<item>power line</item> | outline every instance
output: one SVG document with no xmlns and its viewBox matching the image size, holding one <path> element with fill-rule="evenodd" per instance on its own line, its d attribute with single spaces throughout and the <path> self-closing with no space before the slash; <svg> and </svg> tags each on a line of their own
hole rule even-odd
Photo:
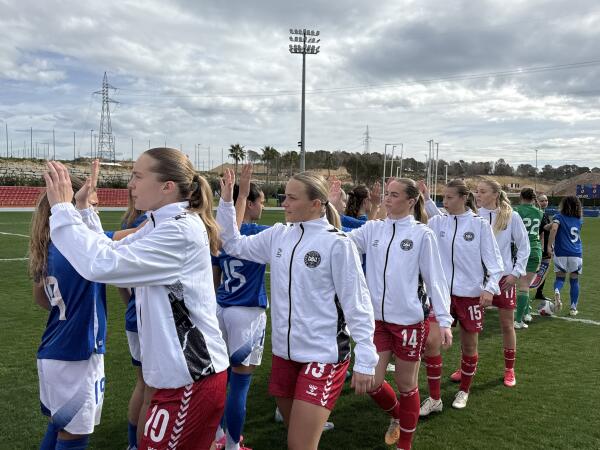
<svg viewBox="0 0 600 450">
<path fill-rule="evenodd" d="M 435 78 L 418 79 L 401 83 L 360 85 L 352 86 L 326 88 L 306 90 L 305 94 L 344 93 L 359 90 L 368 90 L 410 86 L 414 85 L 431 84 L 449 81 L 456 81 L 473 80 L 497 77 L 504 77 L 544 72 L 582 68 L 600 65 L 600 60 L 591 60 L 586 61 L 564 64 L 544 66 L 536 66 L 525 68 L 491 72 L 477 74 L 455 75 L 451 75 Z M 125 92 L 125 97 L 149 97 L 184 98 L 237 98 L 260 97 L 295 96 L 301 91 L 291 90 L 244 92 L 227 92 L 207 94 L 173 94 L 157 93 L 153 91 L 138 90 L 123 88 L 118 88 L 117 92 Z M 127 92 L 142 92 L 139 94 L 127 94 Z"/>
</svg>

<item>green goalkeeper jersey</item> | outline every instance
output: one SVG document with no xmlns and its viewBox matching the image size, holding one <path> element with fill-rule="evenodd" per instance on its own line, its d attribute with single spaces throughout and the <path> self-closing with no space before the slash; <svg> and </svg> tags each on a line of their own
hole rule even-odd
<svg viewBox="0 0 600 450">
<path fill-rule="evenodd" d="M 543 211 L 532 204 L 520 204 L 513 209 L 519 214 L 522 219 L 528 234 L 531 249 L 541 249 L 540 232 L 540 227 L 543 217 Z"/>
</svg>

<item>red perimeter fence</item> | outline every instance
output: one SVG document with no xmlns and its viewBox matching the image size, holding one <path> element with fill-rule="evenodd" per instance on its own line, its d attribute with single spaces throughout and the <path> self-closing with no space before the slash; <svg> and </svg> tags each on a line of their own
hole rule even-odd
<svg viewBox="0 0 600 450">
<path fill-rule="evenodd" d="M 34 207 L 38 198 L 44 190 L 44 187 L 10 186 L 0 186 L 0 207 Z M 120 189 L 98 188 L 99 205 L 105 207 L 126 207 L 128 203 L 128 189 Z"/>
</svg>

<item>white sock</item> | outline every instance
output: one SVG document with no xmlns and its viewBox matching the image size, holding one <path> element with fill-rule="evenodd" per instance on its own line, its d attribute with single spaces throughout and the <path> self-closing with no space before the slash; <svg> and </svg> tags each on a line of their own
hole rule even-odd
<svg viewBox="0 0 600 450">
<path fill-rule="evenodd" d="M 226 435 L 226 445 L 225 449 L 228 450 L 239 450 L 240 448 L 240 444 L 236 442 L 233 441 L 233 440 L 227 432 Z"/>
</svg>

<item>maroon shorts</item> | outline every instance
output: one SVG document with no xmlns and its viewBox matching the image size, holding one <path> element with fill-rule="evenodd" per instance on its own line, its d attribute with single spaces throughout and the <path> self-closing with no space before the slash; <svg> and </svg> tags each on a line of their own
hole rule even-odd
<svg viewBox="0 0 600 450">
<path fill-rule="evenodd" d="M 192 450 L 209 450 L 214 439 L 216 430 L 224 411 L 227 380 L 227 372 L 223 371 L 181 388 L 171 389 L 158 389 L 153 396 L 146 415 L 145 424 L 141 441 L 138 446 L 138 450 Z"/>
<path fill-rule="evenodd" d="M 289 360 L 273 355 L 269 386 L 269 394 L 275 397 L 291 398 L 308 402 L 332 410 L 341 393 L 345 380 L 346 373 L 350 363 L 349 359 L 338 364 L 310 362 L 312 363 L 301 363 Z"/>
<path fill-rule="evenodd" d="M 479 333 L 483 330 L 484 314 L 484 309 L 480 304 L 480 297 L 464 297 L 452 295 L 450 312 L 453 317 L 461 326 L 464 330 L 470 333 Z"/>
<path fill-rule="evenodd" d="M 514 310 L 516 307 L 516 285 L 514 285 L 507 290 L 503 291 L 498 295 L 494 295 L 492 305 L 498 308 L 503 309 L 509 309 Z M 502 277 L 499 284 L 501 285 L 504 280 L 505 280 L 506 276 Z"/>
<path fill-rule="evenodd" d="M 374 343 L 378 352 L 392 351 L 394 355 L 402 360 L 412 362 L 420 360 L 429 329 L 429 321 L 425 320 L 416 324 L 410 325 L 399 325 L 376 320 L 375 324 Z"/>
</svg>

